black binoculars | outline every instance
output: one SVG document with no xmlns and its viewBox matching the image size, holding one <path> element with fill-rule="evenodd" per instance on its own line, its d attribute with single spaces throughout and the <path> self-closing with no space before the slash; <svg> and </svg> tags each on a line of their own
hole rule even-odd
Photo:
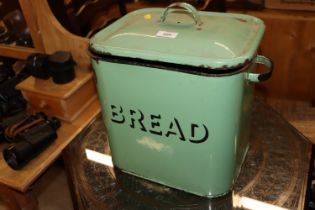
<svg viewBox="0 0 315 210">
<path fill-rule="evenodd" d="M 16 170 L 20 169 L 24 166 L 31 160 L 39 154 L 53 142 L 57 137 L 57 130 L 60 126 L 60 122 L 56 117 L 49 118 L 43 113 L 39 113 L 31 115 L 23 113 L 19 113 L 19 114 L 9 118 L 0 122 L 0 138 L 5 141 L 11 143 L 11 145 L 3 150 L 3 155 L 4 159 L 8 165 L 12 168 Z"/>
<path fill-rule="evenodd" d="M 1 118 L 2 117 L 9 116 L 19 112 L 25 110 L 27 103 L 23 96 L 21 92 L 14 87 L 23 80 L 29 75 L 24 72 L 22 72 L 17 75 L 15 75 L 14 71 L 9 67 L 4 65 L 0 65 L 0 120 Z"/>
<path fill-rule="evenodd" d="M 50 55 L 39 53 L 31 54 L 27 59 L 26 67 L 31 74 L 33 76 L 37 78 L 44 79 L 48 79 L 52 77 L 54 83 L 59 84 L 64 84 L 69 82 L 73 80 L 75 76 L 75 72 L 74 69 L 75 63 L 70 52 L 64 51 L 58 51 Z"/>
</svg>

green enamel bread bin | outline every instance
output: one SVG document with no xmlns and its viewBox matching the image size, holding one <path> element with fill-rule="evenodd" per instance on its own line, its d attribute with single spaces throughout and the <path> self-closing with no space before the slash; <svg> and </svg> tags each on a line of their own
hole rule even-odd
<svg viewBox="0 0 315 210">
<path fill-rule="evenodd" d="M 98 92 L 102 107 L 103 118 L 107 128 L 114 166 L 123 171 L 167 186 L 205 197 L 215 197 L 223 195 L 230 191 L 239 173 L 248 148 L 248 130 L 251 105 L 253 83 L 269 79 L 272 72 L 272 63 L 268 58 L 256 54 L 264 32 L 264 23 L 257 18 L 245 15 L 197 11 L 194 7 L 186 3 L 175 3 L 166 8 L 151 8 L 138 10 L 128 14 L 94 35 L 90 41 L 92 64 L 96 74 Z M 264 73 L 255 73 L 257 64 L 266 65 Z"/>
</svg>

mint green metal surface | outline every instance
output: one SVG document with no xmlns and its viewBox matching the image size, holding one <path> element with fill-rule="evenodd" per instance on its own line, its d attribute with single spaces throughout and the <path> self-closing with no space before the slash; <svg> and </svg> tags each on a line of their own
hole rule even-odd
<svg viewBox="0 0 315 210">
<path fill-rule="evenodd" d="M 251 106 L 253 83 L 268 79 L 272 72 L 272 62 L 267 58 L 255 54 L 265 29 L 263 23 L 256 18 L 244 15 L 198 12 L 191 5 L 184 3 L 175 3 L 164 9 L 144 9 L 129 14 L 95 35 L 90 42 L 91 51 L 99 55 L 92 56 L 92 64 L 96 73 L 98 93 L 100 98 L 103 114 L 109 137 L 109 141 L 115 166 L 129 173 L 175 188 L 206 197 L 214 197 L 226 194 L 231 188 L 239 173 L 248 148 L 248 129 Z M 167 63 L 182 64 L 189 66 L 197 66 L 214 69 L 228 69 L 243 66 L 240 70 L 235 70 L 232 74 L 208 75 L 200 75 L 171 70 L 167 70 Z M 149 64 L 131 63 L 119 63 L 116 56 L 130 58 L 138 58 L 143 61 L 161 61 L 165 63 L 166 69 L 160 69 Z M 255 73 L 256 64 L 262 64 L 268 66 L 268 71 L 261 73 Z M 104 58 L 100 58 L 99 54 L 103 54 Z"/>
<path fill-rule="evenodd" d="M 129 173 L 149 179 L 166 185 L 202 196 L 213 197 L 219 196 L 228 192 L 232 186 L 237 176 L 248 147 L 247 132 L 248 118 L 250 113 L 251 91 L 251 83 L 247 80 L 248 72 L 243 72 L 236 75 L 221 77 L 208 77 L 133 65 L 112 63 L 94 59 L 92 63 L 96 72 L 98 89 L 104 117 L 108 132 L 113 157 L 114 165 Z M 203 125 L 208 129 L 208 138 L 202 142 L 197 142 L 207 134 Z M 198 126 L 194 133 L 192 130 L 193 123 Z M 248 70 L 254 70 L 254 62 Z M 166 135 L 171 130 L 175 134 Z"/>
<path fill-rule="evenodd" d="M 145 60 L 160 61 L 179 64 L 185 64 L 193 66 L 201 66 L 213 69 L 224 69 L 238 67 L 253 59 L 262 37 L 264 30 L 264 25 L 262 21 L 254 17 L 245 15 L 237 14 L 206 12 L 197 12 L 185 3 L 181 3 L 169 7 L 165 9 L 159 8 L 143 9 L 128 14 L 111 25 L 98 33 L 91 39 L 91 50 L 101 53 L 132 58 L 140 58 Z"/>
</svg>

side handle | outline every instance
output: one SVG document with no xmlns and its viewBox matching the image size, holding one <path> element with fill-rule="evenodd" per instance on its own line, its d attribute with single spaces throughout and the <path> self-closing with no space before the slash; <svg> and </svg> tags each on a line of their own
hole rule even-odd
<svg viewBox="0 0 315 210">
<path fill-rule="evenodd" d="M 248 80 L 252 82 L 259 82 L 267 80 L 271 77 L 273 70 L 273 63 L 270 59 L 266 57 L 261 55 L 257 55 L 253 62 L 257 64 L 261 64 L 267 66 L 268 69 L 265 72 L 261 73 L 248 73 Z"/>
</svg>

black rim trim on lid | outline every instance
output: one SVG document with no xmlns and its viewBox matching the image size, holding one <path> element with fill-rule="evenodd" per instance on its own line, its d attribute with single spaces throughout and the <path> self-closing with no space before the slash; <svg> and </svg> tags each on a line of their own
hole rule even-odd
<svg viewBox="0 0 315 210">
<path fill-rule="evenodd" d="M 123 64 L 149 67 L 180 72 L 197 75 L 206 76 L 217 77 L 234 75 L 242 72 L 247 70 L 251 62 L 252 61 L 247 61 L 241 65 L 233 68 L 219 69 L 213 69 L 201 66 L 199 67 L 180 64 L 169 63 L 167 62 L 157 61 L 145 60 L 140 58 L 136 58 L 124 57 L 112 55 L 110 53 L 106 53 L 96 52 L 94 49 L 90 48 L 89 51 L 92 58 L 97 61 L 102 60 L 107 62 Z"/>
</svg>

